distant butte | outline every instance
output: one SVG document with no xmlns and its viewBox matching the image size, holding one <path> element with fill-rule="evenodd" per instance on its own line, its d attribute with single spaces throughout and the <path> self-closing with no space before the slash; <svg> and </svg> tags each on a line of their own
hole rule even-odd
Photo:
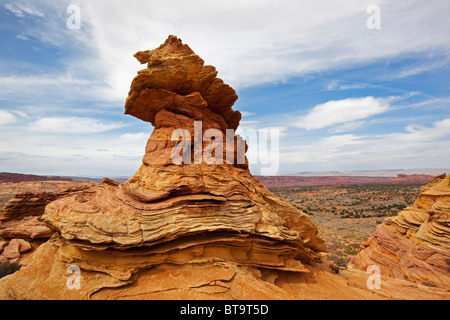
<svg viewBox="0 0 450 320">
<path fill-rule="evenodd" d="M 379 184 L 426 184 L 434 177 L 430 175 L 420 174 L 413 174 L 409 175 L 403 174 L 399 174 L 395 177 L 385 177 L 363 176 L 281 176 L 257 176 L 257 179 L 268 188 L 283 187 L 308 186 L 322 186 L 326 185 L 330 186 L 335 185 Z"/>
</svg>

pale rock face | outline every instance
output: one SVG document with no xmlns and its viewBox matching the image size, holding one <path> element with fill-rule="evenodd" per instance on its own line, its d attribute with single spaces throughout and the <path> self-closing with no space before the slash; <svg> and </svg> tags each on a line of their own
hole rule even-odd
<svg viewBox="0 0 450 320">
<path fill-rule="evenodd" d="M 0 298 L 39 299 L 102 299 L 134 297 L 149 298 L 198 298 L 213 297 L 245 299 L 286 298 L 290 295 L 262 278 L 275 280 L 280 272 L 287 271 L 302 274 L 310 272 L 308 265 L 321 260 L 319 252 L 327 250 L 324 243 L 317 235 L 318 230 L 306 215 L 272 194 L 249 173 L 247 158 L 237 164 L 238 153 L 229 147 L 243 142 L 239 136 L 234 136 L 231 143 L 223 149 L 224 160 L 231 151 L 233 160 L 220 164 L 174 164 L 170 154 L 178 141 L 171 141 L 172 131 L 183 128 L 191 135 L 191 149 L 194 141 L 194 121 L 202 121 L 202 134 L 208 129 L 217 129 L 226 141 L 226 129 L 237 129 L 241 116 L 240 112 L 231 110 L 237 98 L 235 91 L 216 76 L 217 72 L 213 66 L 205 66 L 203 60 L 175 36 L 169 36 L 165 43 L 155 50 L 137 52 L 134 56 L 142 63 L 147 63 L 147 68 L 138 72 L 132 83 L 125 107 L 125 113 L 151 123 L 155 128 L 146 146 L 142 165 L 132 178 L 122 184 L 105 178 L 104 182 L 86 189 L 76 190 L 48 204 L 41 219 L 56 233 L 48 242 L 40 246 L 22 269 L 0 283 Z M 80 290 L 69 290 L 66 285 L 67 269 L 72 264 L 80 268 L 83 281 Z M 192 155 L 207 148 L 211 142 L 202 142 L 199 150 L 193 150 Z"/>
<path fill-rule="evenodd" d="M 20 254 L 28 251 L 32 248 L 30 244 L 26 241 L 22 239 L 12 239 L 9 243 L 4 249 L 2 253 L 2 256 L 8 259 L 15 259 L 20 258 Z"/>
<path fill-rule="evenodd" d="M 404 210 L 394 217 L 385 219 L 383 223 L 378 226 L 373 236 L 362 245 L 358 254 L 351 260 L 351 267 L 363 269 L 375 264 L 379 266 L 382 274 L 427 285 L 450 289 L 450 177 L 444 174 L 434 178 L 428 185 L 423 187 L 413 206 Z"/>
</svg>

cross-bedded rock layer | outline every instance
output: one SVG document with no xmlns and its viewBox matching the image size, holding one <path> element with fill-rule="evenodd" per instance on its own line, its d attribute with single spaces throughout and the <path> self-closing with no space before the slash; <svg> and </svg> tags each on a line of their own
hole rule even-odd
<svg viewBox="0 0 450 320">
<path fill-rule="evenodd" d="M 450 289 L 450 176 L 444 174 L 434 178 L 429 184 L 423 187 L 413 206 L 405 209 L 396 216 L 391 218 L 386 218 L 382 224 L 378 226 L 373 236 L 362 245 L 358 254 L 351 261 L 351 267 L 365 269 L 371 265 L 378 265 L 382 275 L 408 280 L 431 286 L 435 286 Z"/>
<path fill-rule="evenodd" d="M 241 114 L 231 109 L 238 96 L 233 89 L 218 78 L 214 67 L 204 65 L 204 61 L 175 36 L 169 36 L 165 43 L 155 50 L 137 52 L 134 56 L 142 63 L 147 63 L 147 68 L 138 72 L 132 83 L 125 107 L 125 113 L 151 123 L 155 127 L 146 147 L 142 165 L 132 178 L 123 184 L 107 179 L 95 186 L 74 192 L 47 205 L 42 220 L 57 233 L 49 241 L 40 246 L 25 267 L 7 279 L 0 281 L 0 296 L 10 298 L 71 298 L 76 299 L 125 297 L 131 295 L 144 298 L 155 297 L 161 281 L 168 287 L 195 292 L 189 288 L 207 287 L 202 293 L 191 297 L 203 297 L 224 291 L 215 297 L 231 298 L 225 293 L 234 288 L 233 298 L 269 298 L 273 285 L 257 282 L 261 277 L 275 279 L 278 271 L 310 272 L 305 264 L 321 260 L 318 252 L 326 250 L 323 240 L 317 237 L 318 230 L 306 215 L 273 195 L 249 173 L 247 159 L 239 153 L 239 146 L 246 148 L 245 142 L 231 131 L 238 127 Z M 79 290 L 71 290 L 66 286 L 67 268 L 70 264 L 80 267 L 83 281 Z M 173 160 L 174 146 L 184 143 L 191 154 L 176 165 Z M 202 139 L 199 145 L 194 143 L 211 129 L 215 129 L 215 139 Z M 183 128 L 188 135 L 173 139 L 173 131 Z M 216 159 L 210 164 L 202 156 L 207 151 Z M 213 147 L 221 140 L 225 143 L 222 149 Z M 176 298 L 166 292 L 163 298 Z M 196 131 L 196 123 L 201 123 L 200 132 Z"/>
</svg>

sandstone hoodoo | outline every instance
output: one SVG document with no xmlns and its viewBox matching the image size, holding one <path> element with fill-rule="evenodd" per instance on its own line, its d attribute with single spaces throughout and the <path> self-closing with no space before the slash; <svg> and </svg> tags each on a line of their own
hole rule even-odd
<svg viewBox="0 0 450 320">
<path fill-rule="evenodd" d="M 167 298 L 226 298 L 247 299 L 289 297 L 287 293 L 272 284 L 280 272 L 309 273 L 309 264 L 320 261 L 320 252 L 326 250 L 324 243 L 317 235 L 318 230 L 306 215 L 272 194 L 250 174 L 245 156 L 246 146 L 242 139 L 233 133 L 239 124 L 241 114 L 231 109 L 238 96 L 233 89 L 218 78 L 215 68 L 207 64 L 177 37 L 171 36 L 157 49 L 135 53 L 137 60 L 148 65 L 133 79 L 125 107 L 125 113 L 151 123 L 155 127 L 146 146 L 141 168 L 124 184 L 105 178 L 101 184 L 75 191 L 48 204 L 41 219 L 55 232 L 54 236 L 40 247 L 19 271 L 0 280 L 0 297 L 26 299 L 105 299 L 130 298 L 134 299 Z M 75 290 L 69 283 L 69 268 L 79 268 L 80 284 Z M 183 151 L 180 162 L 173 161 Z"/>
<path fill-rule="evenodd" d="M 446 289 L 450 289 L 450 176 L 444 174 L 434 178 L 429 184 L 423 187 L 413 206 L 402 211 L 395 217 L 386 218 L 384 222 L 378 226 L 373 236 L 361 246 L 359 253 L 351 262 L 351 267 L 365 269 L 371 265 L 379 266 L 382 275 L 408 280 L 431 287 L 440 287 Z"/>
</svg>

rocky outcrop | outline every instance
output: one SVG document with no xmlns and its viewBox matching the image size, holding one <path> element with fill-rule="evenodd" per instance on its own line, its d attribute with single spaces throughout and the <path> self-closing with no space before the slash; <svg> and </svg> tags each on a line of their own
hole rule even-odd
<svg viewBox="0 0 450 320">
<path fill-rule="evenodd" d="M 38 219 L 44 212 L 46 205 L 55 200 L 78 190 L 83 190 L 88 188 L 93 183 L 78 183 L 72 182 L 73 186 L 61 188 L 56 192 L 44 191 L 37 191 L 33 192 L 29 191 L 15 194 L 14 197 L 7 202 L 0 217 L 0 238 L 10 239 L 13 238 L 26 238 L 30 239 L 45 238 L 50 238 L 54 232 L 43 222 Z"/>
<path fill-rule="evenodd" d="M 31 216 L 18 220 L 11 220 L 4 223 L 0 224 L 0 237 L 7 239 L 15 238 L 38 239 L 47 239 L 51 237 L 54 233 L 51 229 L 47 227 L 45 223 L 41 221 L 39 221 L 39 217 L 35 216 Z"/>
<path fill-rule="evenodd" d="M 44 211 L 46 205 L 51 202 L 57 199 L 57 194 L 50 192 L 36 193 L 28 192 L 16 194 L 4 207 L 4 211 L 0 217 L 0 221 L 4 221 L 14 219 L 20 219 L 26 216 L 40 216 Z"/>
<path fill-rule="evenodd" d="M 247 299 L 288 298 L 289 294 L 273 284 L 282 272 L 301 274 L 310 273 L 311 265 L 321 260 L 319 252 L 326 250 L 324 243 L 317 235 L 318 230 L 306 215 L 272 194 L 250 174 L 245 153 L 247 144 L 233 132 L 238 127 L 241 114 L 231 108 L 237 97 L 234 90 L 218 78 L 214 67 L 204 65 L 204 61 L 177 37 L 169 36 L 165 43 L 155 50 L 138 52 L 135 56 L 141 63 L 147 63 L 147 68 L 138 72 L 132 83 L 125 107 L 125 113 L 151 123 L 155 127 L 146 146 L 142 167 L 124 184 L 106 178 L 103 182 L 84 190 L 75 191 L 48 204 L 41 219 L 56 233 L 48 242 L 40 246 L 22 269 L 0 281 L 0 298 L 15 299 L 74 299 L 159 298 L 226 298 Z M 75 291 L 68 283 L 68 270 L 73 267 L 80 269 L 81 285 Z"/>
<path fill-rule="evenodd" d="M 71 182 L 67 181 L 34 181 L 32 182 L 24 182 L 14 183 L 10 182 L 0 183 L 0 207 L 4 207 L 8 201 L 9 201 L 17 195 L 23 193 L 34 193 L 32 194 L 48 192 L 53 193 L 58 193 L 63 190 L 66 189 L 83 185 L 89 182 L 79 181 L 75 181 Z"/>
<path fill-rule="evenodd" d="M 386 218 L 382 224 L 378 226 L 373 236 L 362 245 L 359 252 L 351 262 L 350 267 L 364 269 L 371 265 L 378 265 L 383 275 L 391 276 L 396 278 L 405 279 L 426 285 L 450 289 L 450 177 L 444 174 L 434 178 L 429 184 L 423 187 L 413 206 L 404 210 L 394 217 Z"/>
<path fill-rule="evenodd" d="M 27 174 L 23 174 L 4 172 L 0 172 L 0 183 L 7 183 L 5 182 L 14 183 L 29 181 L 73 181 L 73 179 L 68 177 L 48 176 L 43 176 Z"/>
<path fill-rule="evenodd" d="M 20 254 L 24 252 L 26 252 L 32 249 L 31 244 L 26 241 L 22 239 L 12 239 L 8 244 L 3 250 L 4 251 L 0 254 L 4 257 L 8 259 L 16 259 L 20 258 Z"/>
</svg>

